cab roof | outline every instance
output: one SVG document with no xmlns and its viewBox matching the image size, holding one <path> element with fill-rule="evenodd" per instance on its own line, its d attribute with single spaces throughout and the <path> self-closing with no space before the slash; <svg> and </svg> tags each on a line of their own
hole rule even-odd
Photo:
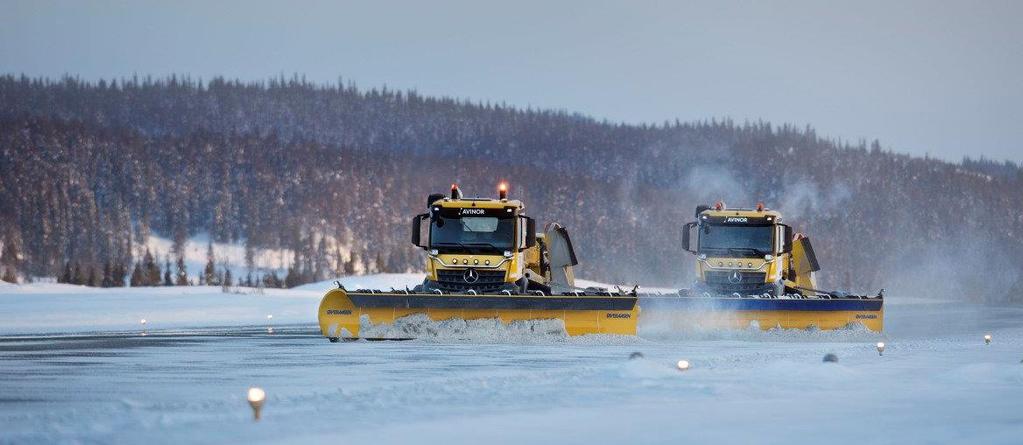
<svg viewBox="0 0 1023 445">
<path fill-rule="evenodd" d="M 499 209 L 509 207 L 513 207 L 521 211 L 525 208 L 524 204 L 519 200 L 514 200 L 508 199 L 504 200 L 491 198 L 468 198 L 454 199 L 446 197 L 432 202 L 432 206 L 438 206 L 444 208 L 464 208 L 473 207 L 493 209 Z"/>
<path fill-rule="evenodd" d="M 782 219 L 781 213 L 777 211 L 767 209 L 760 211 L 753 209 L 740 209 L 740 208 L 716 210 L 714 208 L 705 210 L 700 213 L 700 217 L 705 216 L 712 218 L 719 217 L 728 217 L 732 216 L 752 218 L 760 218 L 770 216 L 777 222 Z"/>
</svg>

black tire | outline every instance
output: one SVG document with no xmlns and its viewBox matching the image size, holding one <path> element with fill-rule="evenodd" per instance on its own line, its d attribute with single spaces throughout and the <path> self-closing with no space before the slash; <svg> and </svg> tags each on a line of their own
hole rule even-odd
<svg viewBox="0 0 1023 445">
<path fill-rule="evenodd" d="M 328 337 L 328 340 L 332 343 L 336 343 L 340 341 L 340 338 L 338 337 Z"/>
</svg>

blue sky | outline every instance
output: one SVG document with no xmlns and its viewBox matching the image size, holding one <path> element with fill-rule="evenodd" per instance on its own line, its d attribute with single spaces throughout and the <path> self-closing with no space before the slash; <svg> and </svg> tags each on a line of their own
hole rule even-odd
<svg viewBox="0 0 1023 445">
<path fill-rule="evenodd" d="M 957 160 L 966 155 L 1023 162 L 1023 1 L 950 2 L 908 1 L 663 2 L 538 1 L 210 2 L 180 1 L 165 2 L 5 1 L 0 20 L 0 72 L 58 76 L 68 73 L 91 79 L 147 74 L 161 76 L 176 73 L 207 79 L 215 75 L 252 80 L 299 73 L 314 81 L 335 82 L 339 75 L 364 87 L 383 85 L 425 93 L 573 111 L 599 118 L 636 123 L 728 117 L 814 125 L 820 134 L 852 141 L 877 138 L 897 151 Z"/>
</svg>

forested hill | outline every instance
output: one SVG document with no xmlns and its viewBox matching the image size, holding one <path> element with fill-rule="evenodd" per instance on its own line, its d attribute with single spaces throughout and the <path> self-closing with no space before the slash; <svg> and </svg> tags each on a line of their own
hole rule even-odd
<svg viewBox="0 0 1023 445">
<path fill-rule="evenodd" d="M 251 83 L 172 79 L 87 82 L 0 76 L 0 255 L 4 276 L 60 276 L 70 263 L 100 269 L 120 265 L 127 271 L 141 256 L 138 246 L 151 233 L 180 241 L 199 233 L 210 233 L 216 240 L 296 250 L 294 269 L 304 282 L 356 271 L 402 271 L 422 268 L 422 253 L 408 244 L 409 218 L 422 210 L 427 195 L 458 182 L 468 195 L 491 195 L 499 179 L 510 181 L 513 196 L 526 200 L 529 213 L 542 221 L 558 221 L 569 227 L 582 262 L 578 275 L 599 280 L 681 285 L 692 279 L 693 258 L 680 252 L 680 227 L 692 218 L 695 205 L 720 199 L 733 206 L 751 206 L 760 201 L 785 213 L 787 222 L 810 235 L 823 266 L 822 285 L 866 292 L 889 287 L 906 294 L 933 292 L 969 299 L 1023 299 L 1023 171 L 1016 164 L 974 160 L 953 163 L 892 153 L 877 142 L 841 143 L 818 136 L 811 128 L 717 121 L 633 126 L 604 122 L 580 115 L 422 96 L 414 92 L 310 84 L 298 79 Z"/>
</svg>

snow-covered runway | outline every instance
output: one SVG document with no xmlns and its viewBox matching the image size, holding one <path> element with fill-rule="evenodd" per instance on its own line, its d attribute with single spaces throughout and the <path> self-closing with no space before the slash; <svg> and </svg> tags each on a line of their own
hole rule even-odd
<svg viewBox="0 0 1023 445">
<path fill-rule="evenodd" d="M 889 304 L 885 337 L 866 332 L 726 332 L 677 335 L 641 327 L 640 338 L 564 338 L 556 336 L 330 344 L 320 336 L 311 322 L 298 323 L 283 315 L 270 335 L 260 320 L 246 326 L 196 327 L 217 324 L 215 295 L 195 295 L 209 314 L 192 326 L 150 328 L 145 336 L 136 328 L 18 333 L 6 328 L 0 347 L 0 442 L 21 443 L 594 443 L 675 443 L 697 441 L 736 443 L 1019 443 L 1023 428 L 1023 309 L 973 306 L 954 310 L 942 303 Z M 269 393 L 262 422 L 253 423 L 245 391 L 255 384 Z M 7 322 L 13 308 L 35 307 L 18 298 L 19 292 L 7 288 L 0 297 L 0 321 Z M 269 298 L 250 310 L 255 315 L 303 300 L 301 295 L 283 296 L 279 307 Z M 673 366 L 680 358 L 692 362 L 692 369 L 682 373 Z M 873 344 L 881 338 L 888 343 L 883 357 L 877 355 Z M 839 363 L 821 363 L 827 352 L 838 354 Z M 995 341 L 985 347 L 982 335 L 991 331 Z M 107 308 L 109 318 L 118 316 L 117 306 Z M 644 358 L 629 360 L 631 352 L 643 352 Z M 148 296 L 136 289 L 136 298 L 170 298 Z"/>
</svg>

